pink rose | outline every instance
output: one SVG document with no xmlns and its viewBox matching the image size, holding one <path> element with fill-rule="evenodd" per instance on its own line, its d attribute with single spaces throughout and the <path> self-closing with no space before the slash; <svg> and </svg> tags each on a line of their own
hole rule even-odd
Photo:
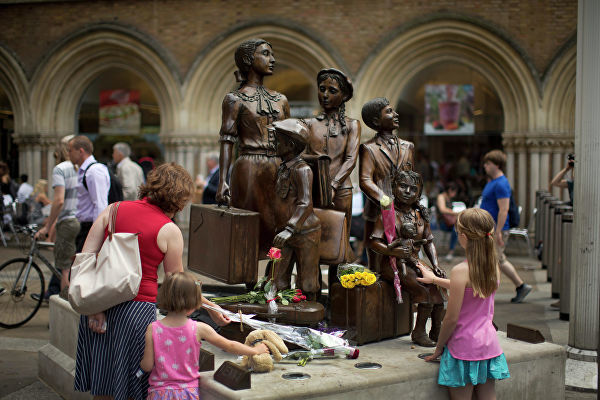
<svg viewBox="0 0 600 400">
<path fill-rule="evenodd" d="M 271 260 L 277 260 L 281 258 L 281 251 L 280 249 L 275 247 L 271 247 L 267 255 Z"/>
</svg>

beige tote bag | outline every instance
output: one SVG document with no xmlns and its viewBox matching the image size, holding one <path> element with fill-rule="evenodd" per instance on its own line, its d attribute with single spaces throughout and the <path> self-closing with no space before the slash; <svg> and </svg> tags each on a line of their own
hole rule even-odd
<svg viewBox="0 0 600 400">
<path fill-rule="evenodd" d="M 142 276 L 141 263 L 137 233 L 114 233 L 117 212 L 120 202 L 110 205 L 108 234 L 98 254 L 94 253 L 78 253 L 71 268 L 71 278 L 69 288 L 69 301 L 74 310 L 83 315 L 95 314 L 106 310 L 120 303 L 131 300 L 137 296 Z"/>
</svg>

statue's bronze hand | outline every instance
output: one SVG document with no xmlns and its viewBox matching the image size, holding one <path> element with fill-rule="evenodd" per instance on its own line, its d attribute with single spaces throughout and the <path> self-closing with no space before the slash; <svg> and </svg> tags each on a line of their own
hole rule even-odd
<svg viewBox="0 0 600 400">
<path fill-rule="evenodd" d="M 412 249 L 408 247 L 404 246 L 400 246 L 392 249 L 391 251 L 394 257 L 405 259 L 410 257 L 412 252 Z"/>
<path fill-rule="evenodd" d="M 231 199 L 230 195 L 229 186 L 225 183 L 220 183 L 218 187 L 217 192 L 215 198 L 218 204 L 221 205 L 230 205 Z"/>
<path fill-rule="evenodd" d="M 273 243 L 274 247 L 280 248 L 284 247 L 285 242 L 292 236 L 291 232 L 287 230 L 283 230 L 274 237 Z"/>
</svg>

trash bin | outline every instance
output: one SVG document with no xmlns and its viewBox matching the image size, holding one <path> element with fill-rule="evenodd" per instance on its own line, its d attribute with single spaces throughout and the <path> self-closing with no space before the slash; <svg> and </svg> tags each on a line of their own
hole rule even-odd
<svg viewBox="0 0 600 400">
<path fill-rule="evenodd" d="M 565 211 L 561 217 L 562 222 L 561 235 L 561 254 L 562 258 L 561 269 L 561 276 L 562 280 L 561 285 L 561 294 L 559 318 L 565 321 L 569 321 L 570 303 L 570 284 L 572 244 L 572 239 L 573 211 Z"/>
<path fill-rule="evenodd" d="M 553 236 L 552 241 L 553 245 L 552 254 L 553 256 L 550 260 L 549 268 L 552 272 L 552 276 L 556 278 L 552 280 L 551 288 L 552 298 L 561 298 L 562 302 L 562 257 L 561 234 L 562 236 L 562 213 L 573 210 L 570 206 L 562 204 L 554 207 L 554 221 L 552 234 Z"/>
</svg>

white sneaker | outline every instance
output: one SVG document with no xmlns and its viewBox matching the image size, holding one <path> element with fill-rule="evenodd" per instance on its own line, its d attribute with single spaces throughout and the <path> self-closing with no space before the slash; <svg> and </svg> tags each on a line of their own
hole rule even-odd
<svg viewBox="0 0 600 400">
<path fill-rule="evenodd" d="M 444 258 L 444 260 L 449 262 L 453 260 L 453 254 L 449 254 L 451 253 L 447 254 Z"/>
</svg>

